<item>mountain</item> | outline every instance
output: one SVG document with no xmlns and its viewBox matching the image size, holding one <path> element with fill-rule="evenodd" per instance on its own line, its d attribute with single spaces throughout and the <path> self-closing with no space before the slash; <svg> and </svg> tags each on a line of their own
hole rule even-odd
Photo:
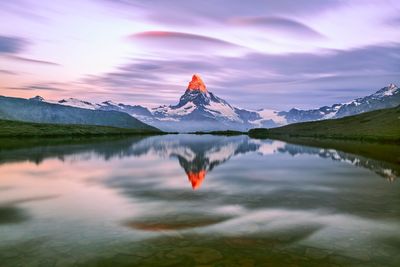
<svg viewBox="0 0 400 267">
<path fill-rule="evenodd" d="M 306 110 L 291 109 L 287 112 L 285 111 L 277 113 L 286 119 L 288 123 L 304 122 L 309 121 L 337 118 L 354 115 L 375 110 L 395 107 L 400 105 L 400 90 L 395 84 L 389 84 L 388 86 L 383 88 L 371 95 L 362 98 L 358 98 L 347 103 L 341 104 L 335 104 L 329 107 L 325 106 L 318 109 Z"/>
<path fill-rule="evenodd" d="M 98 125 L 96 126 L 109 126 L 123 128 L 137 129 L 155 131 L 159 131 L 154 127 L 150 126 L 123 112 L 112 111 L 92 110 L 83 108 L 79 108 L 44 102 L 42 98 L 38 97 L 30 99 L 15 98 L 0 96 L 0 119 L 14 120 L 19 121 L 42 123 L 65 124 Z"/>
<path fill-rule="evenodd" d="M 259 138 L 280 137 L 314 137 L 336 139 L 376 140 L 379 141 L 389 141 L 400 142 L 400 105 L 395 108 L 381 109 L 350 116 L 334 119 L 297 123 L 271 129 L 253 129 L 249 131 L 250 136 Z"/>
<path fill-rule="evenodd" d="M 362 113 L 374 110 L 394 107 L 400 104 L 400 91 L 398 87 L 393 84 L 383 88 L 371 95 L 361 98 L 356 99 L 347 103 L 340 103 L 329 106 L 324 106 L 317 109 L 303 110 L 293 108 L 288 111 L 279 111 L 267 109 L 255 110 L 242 109 L 234 106 L 210 92 L 205 84 L 199 75 L 195 74 L 189 83 L 186 90 L 176 105 L 165 105 L 150 109 L 139 105 L 129 105 L 107 101 L 100 103 L 94 103 L 73 98 L 63 99 L 59 101 L 51 101 L 45 100 L 39 96 L 32 99 L 32 100 L 58 104 L 68 106 L 83 108 L 94 110 L 111 111 L 117 111 L 127 113 L 145 123 L 167 131 L 191 132 L 200 131 L 215 131 L 226 130 L 247 131 L 253 128 L 273 128 L 293 123 L 338 118 Z"/>
<path fill-rule="evenodd" d="M 118 104 L 111 101 L 106 101 L 99 103 L 93 103 L 75 98 L 66 98 L 58 101 L 50 100 L 45 100 L 42 96 L 37 96 L 29 99 L 32 100 L 61 105 L 65 106 L 81 108 L 93 110 L 110 111 L 116 111 L 126 113 L 136 118 L 145 123 L 153 122 L 153 116 L 149 109 L 139 105 L 127 105 L 120 103 Z"/>
<path fill-rule="evenodd" d="M 189 84 L 185 92 L 181 97 L 177 105 L 163 106 L 153 109 L 152 113 L 159 122 L 155 122 L 158 127 L 162 128 L 171 127 L 172 124 L 174 129 L 180 129 L 184 131 L 200 131 L 233 130 L 246 131 L 256 126 L 269 127 L 274 127 L 285 124 L 285 119 L 278 115 L 278 111 L 268 110 L 263 110 L 255 111 L 238 108 L 231 105 L 226 101 L 218 97 L 213 93 L 208 91 L 204 83 L 198 75 L 193 75 L 192 79 Z"/>
<path fill-rule="evenodd" d="M 94 103 L 73 98 L 64 99 L 57 101 L 45 100 L 41 97 L 37 96 L 31 99 L 37 101 L 95 110 L 124 112 L 146 123 L 166 131 L 175 131 L 186 132 L 201 131 L 222 130 L 231 129 L 245 131 L 254 127 L 274 127 L 285 124 L 286 120 L 278 115 L 278 111 L 266 110 L 254 111 L 238 108 L 231 105 L 227 102 L 208 91 L 206 86 L 199 75 L 193 75 L 192 79 L 189 83 L 185 92 L 181 97 L 178 104 L 167 106 L 166 105 L 151 109 L 138 105 L 129 105 L 107 101 L 100 103 Z"/>
<path fill-rule="evenodd" d="M 152 113 L 156 120 L 154 123 L 162 128 L 179 129 L 185 131 L 212 130 L 237 129 L 243 130 L 252 126 L 247 122 L 251 119 L 256 120 L 261 119 L 257 113 L 245 110 L 241 110 L 234 107 L 224 100 L 209 92 L 201 79 L 198 75 L 194 75 L 185 92 L 181 97 L 177 105 L 163 106 L 152 109 Z"/>
</svg>

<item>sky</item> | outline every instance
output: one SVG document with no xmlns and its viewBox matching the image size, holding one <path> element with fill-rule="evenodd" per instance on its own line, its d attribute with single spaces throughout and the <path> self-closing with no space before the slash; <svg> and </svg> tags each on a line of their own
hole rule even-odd
<svg viewBox="0 0 400 267">
<path fill-rule="evenodd" d="M 0 2 L 0 95 L 22 97 L 27 98 L 40 95 L 48 99 L 59 99 L 73 97 L 94 102 L 110 100 L 130 104 L 139 104 L 151 107 L 176 103 L 185 90 L 193 74 L 198 73 L 212 92 L 236 106 L 253 109 L 266 108 L 285 110 L 292 108 L 311 108 L 343 102 L 370 94 L 390 83 L 400 84 L 400 0 L 255 0 L 251 1 L 229 0 L 145 0 L 14 0 Z"/>
</svg>

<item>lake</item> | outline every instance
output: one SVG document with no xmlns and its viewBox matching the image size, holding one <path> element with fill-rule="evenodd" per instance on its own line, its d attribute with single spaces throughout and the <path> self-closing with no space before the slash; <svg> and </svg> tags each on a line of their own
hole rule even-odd
<svg viewBox="0 0 400 267">
<path fill-rule="evenodd" d="M 392 152 L 400 150 L 394 145 L 358 144 L 353 151 L 334 149 L 328 146 L 302 145 L 276 140 L 258 140 L 243 136 L 179 135 L 78 140 L 1 140 L 0 153 L 0 266 L 250 266 L 400 266 L 400 158 Z"/>
</svg>

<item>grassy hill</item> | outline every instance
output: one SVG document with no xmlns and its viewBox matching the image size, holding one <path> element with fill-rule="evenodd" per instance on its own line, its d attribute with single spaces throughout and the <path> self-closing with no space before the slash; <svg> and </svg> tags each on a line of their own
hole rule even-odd
<svg viewBox="0 0 400 267">
<path fill-rule="evenodd" d="M 260 138 L 277 137 L 307 137 L 320 138 L 339 139 L 360 140 L 383 141 L 391 141 L 400 142 L 400 106 L 397 107 L 373 111 L 353 116 L 343 117 L 345 118 L 308 122 L 292 124 L 281 127 L 268 129 L 259 128 L 250 130 L 248 134 L 252 137 Z"/>
<path fill-rule="evenodd" d="M 82 136 L 95 136 L 118 135 L 128 135 L 157 134 L 162 132 L 156 129 L 138 129 L 120 128 L 105 126 L 78 125 L 64 124 L 55 124 L 35 123 L 5 120 L 0 120 L 0 137 L 45 137 Z"/>
</svg>

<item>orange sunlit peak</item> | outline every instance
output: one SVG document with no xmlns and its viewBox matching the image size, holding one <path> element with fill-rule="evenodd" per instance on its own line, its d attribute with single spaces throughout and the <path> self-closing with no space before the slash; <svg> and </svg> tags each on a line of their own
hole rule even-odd
<svg viewBox="0 0 400 267">
<path fill-rule="evenodd" d="M 206 171 L 204 170 L 202 170 L 198 172 L 187 172 L 188 178 L 192 185 L 193 190 L 195 190 L 199 188 L 204 180 L 206 175 Z"/>
<path fill-rule="evenodd" d="M 193 90 L 200 90 L 202 92 L 207 92 L 206 86 L 201 78 L 198 74 L 195 74 L 192 76 L 192 80 L 189 82 L 188 89 Z"/>
</svg>

